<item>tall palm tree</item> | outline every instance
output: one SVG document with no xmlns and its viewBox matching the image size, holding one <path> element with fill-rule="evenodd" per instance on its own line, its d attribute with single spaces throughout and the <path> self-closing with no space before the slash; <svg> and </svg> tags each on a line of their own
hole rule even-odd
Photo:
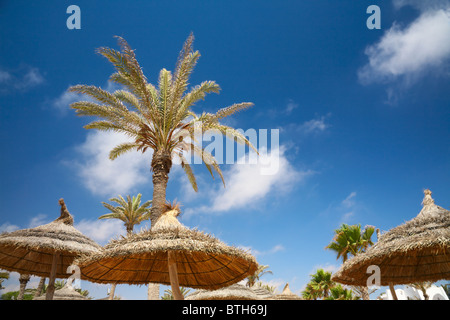
<svg viewBox="0 0 450 320">
<path fill-rule="evenodd" d="M 20 274 L 19 281 L 20 285 L 19 292 L 17 299 L 18 300 L 23 300 L 27 283 L 29 282 L 31 276 L 28 274 Z"/>
<path fill-rule="evenodd" d="M 91 116 L 100 117 L 83 128 L 120 132 L 130 137 L 133 141 L 120 144 L 110 151 L 109 158 L 113 160 L 124 153 L 135 150 L 144 152 L 149 149 L 153 150 L 151 164 L 153 187 L 153 202 L 151 216 L 152 226 L 162 213 L 166 198 L 166 190 L 173 159 L 178 158 L 194 190 L 198 190 L 196 180 L 189 162 L 185 156 L 185 152 L 191 152 L 199 156 L 213 177 L 213 171 L 217 172 L 223 182 L 223 175 L 214 156 L 195 143 L 194 133 L 212 129 L 217 130 L 238 142 L 246 144 L 256 150 L 244 135 L 231 127 L 221 124 L 220 120 L 254 104 L 246 102 L 234 104 L 219 110 L 214 114 L 209 113 L 195 114 L 191 108 L 198 101 L 205 98 L 208 93 L 218 93 L 221 87 L 213 81 L 205 81 L 188 91 L 188 81 L 200 56 L 199 52 L 193 50 L 194 37 L 192 32 L 185 42 L 178 59 L 174 73 L 165 69 L 160 70 L 157 87 L 148 82 L 136 58 L 135 52 L 123 38 L 117 36 L 120 51 L 104 47 L 99 48 L 97 52 L 107 58 L 117 71 L 111 75 L 110 80 L 125 87 L 112 93 L 95 86 L 77 85 L 70 87 L 69 91 L 87 95 L 97 102 L 83 101 L 70 104 L 79 116 Z"/>
<path fill-rule="evenodd" d="M 118 197 L 112 198 L 108 201 L 116 202 L 117 206 L 114 206 L 106 202 L 102 202 L 104 207 L 111 211 L 110 213 L 102 215 L 97 219 L 118 219 L 124 222 L 126 229 L 128 234 L 132 233 L 135 225 L 141 223 L 141 222 L 150 218 L 150 208 L 152 201 L 150 200 L 141 205 L 141 199 L 142 195 L 140 193 L 136 196 L 131 197 L 128 194 L 126 200 L 120 195 Z"/>
<path fill-rule="evenodd" d="M 329 294 L 331 288 L 335 286 L 335 284 L 331 279 L 331 272 L 324 271 L 323 269 L 318 269 L 315 274 L 311 274 L 311 282 L 310 280 L 311 288 L 317 293 L 317 297 L 322 298 L 327 298 Z"/>
<path fill-rule="evenodd" d="M 105 202 L 102 203 L 104 207 L 111 211 L 110 213 L 102 215 L 97 219 L 118 219 L 124 222 L 128 235 L 132 233 L 135 225 L 141 223 L 141 222 L 150 218 L 150 208 L 152 201 L 150 200 L 141 205 L 141 199 L 142 195 L 140 193 L 136 196 L 130 197 L 130 195 L 127 195 L 126 200 L 120 195 L 115 198 L 111 198 L 110 201 L 114 202 L 119 205 L 115 206 Z M 109 299 L 112 300 L 114 299 L 116 284 L 112 284 L 110 291 Z"/>
<path fill-rule="evenodd" d="M 355 256 L 366 251 L 369 246 L 373 245 L 371 238 L 375 231 L 374 226 L 367 226 L 361 231 L 361 225 L 352 225 L 342 224 L 340 228 L 335 230 L 335 235 L 332 242 L 324 248 L 334 251 L 337 255 L 337 259 L 342 258 L 344 263 L 348 259 L 349 255 Z M 357 288 L 361 293 L 364 300 L 369 300 L 369 295 L 368 288 L 365 286 L 360 288 Z"/>
<path fill-rule="evenodd" d="M 258 267 L 254 274 L 250 276 L 247 277 L 247 281 L 246 285 L 249 287 L 250 287 L 254 286 L 257 281 L 265 274 L 273 274 L 272 271 L 268 270 L 269 266 L 267 265 L 258 265 Z"/>
</svg>

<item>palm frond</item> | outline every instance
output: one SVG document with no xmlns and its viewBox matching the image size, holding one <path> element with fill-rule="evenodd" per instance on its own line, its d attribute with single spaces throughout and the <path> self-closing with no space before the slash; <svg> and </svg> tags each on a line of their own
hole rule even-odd
<svg viewBox="0 0 450 320">
<path fill-rule="evenodd" d="M 198 188 L 195 176 L 192 169 L 190 165 L 182 153 L 177 153 L 177 155 L 180 159 L 181 163 L 181 166 L 185 172 L 188 178 L 188 179 L 192 186 L 195 191 L 198 192 Z"/>
<path fill-rule="evenodd" d="M 119 156 L 130 151 L 138 149 L 140 145 L 134 142 L 126 142 L 118 145 L 111 150 L 109 154 L 109 159 L 112 160 L 116 159 Z"/>
</svg>

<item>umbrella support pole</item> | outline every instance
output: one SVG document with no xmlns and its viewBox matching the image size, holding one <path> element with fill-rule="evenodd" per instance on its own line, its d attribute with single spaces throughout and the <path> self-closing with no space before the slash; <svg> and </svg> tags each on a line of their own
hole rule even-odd
<svg viewBox="0 0 450 320">
<path fill-rule="evenodd" d="M 184 296 L 181 293 L 179 286 L 178 276 L 177 269 L 175 253 L 172 251 L 168 251 L 168 262 L 169 276 L 173 295 L 175 300 L 184 300 Z"/>
<path fill-rule="evenodd" d="M 394 287 L 392 283 L 389 283 L 389 287 L 393 298 L 394 300 L 398 300 Z"/>
<path fill-rule="evenodd" d="M 57 267 L 58 262 L 60 255 L 59 253 L 54 253 L 53 255 L 51 271 L 49 279 L 49 283 L 46 292 L 46 300 L 53 300 L 53 297 L 55 289 L 55 283 Z"/>
</svg>

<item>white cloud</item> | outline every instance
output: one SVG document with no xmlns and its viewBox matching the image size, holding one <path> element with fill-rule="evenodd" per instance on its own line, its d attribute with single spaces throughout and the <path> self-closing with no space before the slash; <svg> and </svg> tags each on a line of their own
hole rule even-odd
<svg viewBox="0 0 450 320">
<path fill-rule="evenodd" d="M 11 78 L 11 74 L 8 72 L 0 70 L 0 83 L 9 81 Z"/>
<path fill-rule="evenodd" d="M 303 181 L 310 175 L 314 173 L 310 170 L 304 171 L 299 171 L 293 167 L 285 155 L 284 147 L 280 147 L 282 148 L 266 153 L 262 149 L 259 156 L 253 153 L 247 154 L 248 160 L 244 161 L 245 156 L 224 173 L 226 188 L 212 191 L 209 197 L 211 199 L 211 205 L 195 209 L 186 210 L 186 215 L 202 212 L 224 212 L 239 208 L 246 207 L 253 204 L 262 199 L 271 192 L 289 192 L 295 184 Z"/>
<path fill-rule="evenodd" d="M 69 162 L 77 172 L 81 180 L 82 184 L 94 194 L 105 196 L 116 196 L 119 194 L 125 195 L 131 192 L 138 186 L 149 183 L 151 179 L 150 165 L 151 159 L 151 150 L 143 154 L 140 152 L 132 151 L 117 158 L 113 161 L 109 159 L 109 152 L 116 146 L 121 143 L 129 141 L 129 138 L 122 134 L 113 132 L 108 132 L 97 131 L 88 133 L 86 141 L 75 149 L 80 158 Z"/>
<path fill-rule="evenodd" d="M 312 119 L 303 123 L 299 128 L 302 131 L 307 134 L 310 133 L 317 132 L 321 132 L 328 128 L 330 126 L 329 125 L 325 123 L 326 116 L 322 116 L 319 118 Z"/>
<path fill-rule="evenodd" d="M 79 101 L 86 101 L 97 102 L 93 100 L 93 99 L 86 95 L 78 94 L 67 90 L 72 86 L 68 86 L 68 88 L 64 91 L 57 97 L 50 102 L 53 107 L 61 112 L 62 115 L 65 115 L 70 109 L 70 104 Z M 123 88 L 119 85 L 111 81 L 108 81 L 102 89 L 103 89 L 109 92 L 115 92 L 113 91 Z"/>
<path fill-rule="evenodd" d="M 276 245 L 269 249 L 264 251 L 260 251 L 249 247 L 250 248 L 247 248 L 253 255 L 258 256 L 268 255 L 283 251 L 285 250 L 285 247 L 283 245 L 279 244 Z"/>
<path fill-rule="evenodd" d="M 39 214 L 35 216 L 31 219 L 31 220 L 29 224 L 28 228 L 33 228 L 50 222 L 51 221 L 47 221 L 46 217 L 48 217 L 44 214 Z"/>
<path fill-rule="evenodd" d="M 37 67 L 24 66 L 20 66 L 17 70 L 11 71 L 0 70 L 0 82 L 2 85 L 1 92 L 5 93 L 9 93 L 13 91 L 26 91 L 43 83 L 44 83 L 45 79 Z"/>
<path fill-rule="evenodd" d="M 340 224 L 345 223 L 347 223 L 350 219 L 350 218 L 354 216 L 357 209 L 359 205 L 357 203 L 355 198 L 356 198 L 357 193 L 356 192 L 352 192 L 341 202 L 340 207 L 338 210 L 342 215 L 341 217 Z"/>
<path fill-rule="evenodd" d="M 39 68 L 30 68 L 27 73 L 23 76 L 22 81 L 17 84 L 20 88 L 27 88 L 36 86 L 44 82 L 44 78 L 43 77 L 38 69 Z"/>
<path fill-rule="evenodd" d="M 408 85 L 423 74 L 430 71 L 437 71 L 449 61 L 450 55 L 450 43 L 449 39 L 450 31 L 450 7 L 447 1 L 441 2 L 433 1 L 433 6 L 419 6 L 423 11 L 418 18 L 405 28 L 400 27 L 399 23 L 394 23 L 392 27 L 386 31 L 379 42 L 367 47 L 365 52 L 370 62 L 358 71 L 359 80 L 364 84 L 369 84 L 375 82 L 388 82 L 399 79 L 403 79 L 404 83 Z M 397 7 L 407 4 L 416 4 L 420 3 L 416 1 L 397 1 Z M 437 4 L 441 4 L 438 10 Z"/>
<path fill-rule="evenodd" d="M 346 208 L 350 208 L 354 206 L 355 204 L 355 202 L 356 192 L 352 192 L 341 202 L 344 207 Z"/>
<path fill-rule="evenodd" d="M 20 229 L 20 227 L 16 225 L 14 225 L 8 222 L 6 222 L 1 225 L 0 226 L 0 233 L 5 232 L 10 232 L 15 231 Z"/>
<path fill-rule="evenodd" d="M 299 105 L 292 100 L 290 99 L 288 103 L 287 104 L 285 111 L 286 114 L 290 114 L 293 110 L 297 109 Z"/>
<path fill-rule="evenodd" d="M 119 235 L 126 235 L 126 230 L 122 221 L 116 219 L 106 220 L 91 220 L 83 219 L 79 222 L 73 226 L 85 235 L 98 243 L 103 244 L 107 242 L 113 238 L 117 238 Z"/>
<path fill-rule="evenodd" d="M 60 96 L 53 100 L 52 105 L 63 114 L 67 113 L 67 112 L 70 108 L 70 104 L 82 100 L 81 96 L 75 93 L 67 91 L 64 91 Z"/>
</svg>

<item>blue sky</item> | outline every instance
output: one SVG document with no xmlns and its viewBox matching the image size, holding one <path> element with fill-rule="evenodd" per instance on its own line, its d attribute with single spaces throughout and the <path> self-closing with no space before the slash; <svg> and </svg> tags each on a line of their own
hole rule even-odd
<svg viewBox="0 0 450 320">
<path fill-rule="evenodd" d="M 167 199 L 181 201 L 184 212 L 181 223 L 213 234 L 228 244 L 251 249 L 260 264 L 268 265 L 273 274 L 264 276 L 263 280 L 281 289 L 287 281 L 292 291 L 299 293 L 318 267 L 333 271 L 340 267 L 335 254 L 324 249 L 341 223 L 372 225 L 386 231 L 416 216 L 421 208 L 422 190 L 429 187 L 437 204 L 449 209 L 450 171 L 450 1 L 387 0 L 383 1 L 128 1 L 0 1 L 0 164 L 1 190 L 0 231 L 11 231 L 50 222 L 59 215 L 58 199 L 63 197 L 78 229 L 101 244 L 126 231 L 120 222 L 96 219 L 107 211 L 100 203 L 118 195 L 142 193 L 144 199 L 152 199 L 150 154 L 129 153 L 111 163 L 107 157 L 109 150 L 123 138 L 82 129 L 89 119 L 76 117 L 69 104 L 81 98 L 66 91 L 71 84 L 92 84 L 111 90 L 115 88 L 107 81 L 114 68 L 94 51 L 101 46 L 117 47 L 115 35 L 123 36 L 133 48 L 149 81 L 155 84 L 160 68 L 173 70 L 181 45 L 192 30 L 196 38 L 194 46 L 202 55 L 191 79 L 192 86 L 206 80 L 215 80 L 222 88 L 220 95 L 211 95 L 195 105 L 194 112 L 213 111 L 237 102 L 251 101 L 255 106 L 232 117 L 227 123 L 237 128 L 279 130 L 280 168 L 276 174 L 262 177 L 256 167 L 248 164 L 222 165 L 227 185 L 224 189 L 219 179 L 213 180 L 201 165 L 194 165 L 200 192 L 193 192 L 179 167 L 174 166 L 170 176 Z M 146 299 L 146 287 L 119 285 L 116 293 L 126 299 Z M 68 30 L 66 8 L 73 3 L 81 8 L 81 30 Z M 368 30 L 366 8 L 373 3 L 381 8 L 381 29 Z M 98 299 L 106 296 L 106 287 L 83 282 L 82 286 Z M 19 286 L 15 275 L 5 284 L 12 288 Z"/>
</svg>

